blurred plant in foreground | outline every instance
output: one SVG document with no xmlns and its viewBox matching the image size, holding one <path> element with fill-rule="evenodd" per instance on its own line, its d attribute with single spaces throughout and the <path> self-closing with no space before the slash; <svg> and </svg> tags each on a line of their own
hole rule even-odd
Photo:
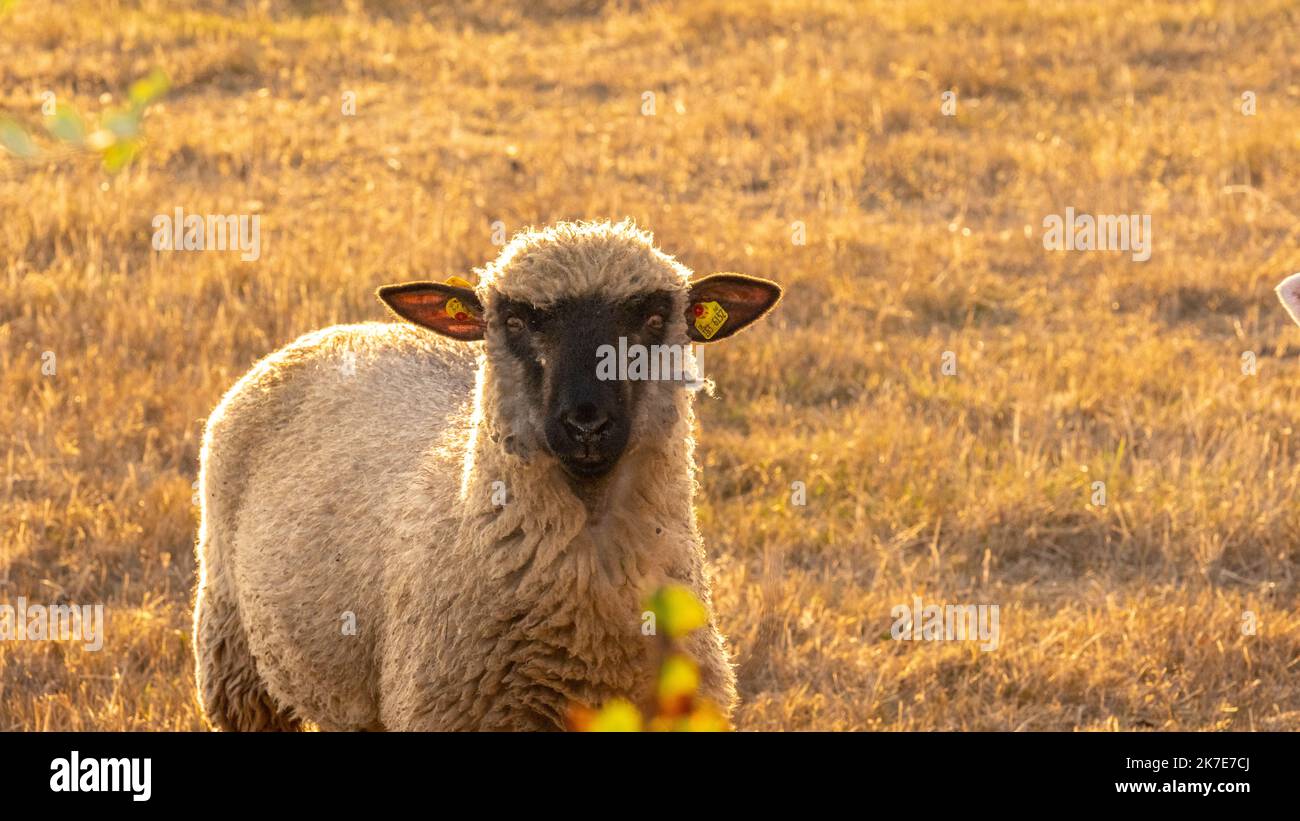
<svg viewBox="0 0 1300 821">
<path fill-rule="evenodd" d="M 700 676 L 697 663 L 678 649 L 678 641 L 707 623 L 707 610 L 689 589 L 679 585 L 668 585 L 658 589 L 646 601 L 644 609 L 654 629 L 650 634 L 656 637 L 660 666 L 653 714 L 645 715 L 635 704 L 624 698 L 613 699 L 597 709 L 581 705 L 570 707 L 569 727 L 576 731 L 593 732 L 682 731 L 693 732 L 727 731 L 731 729 L 728 720 L 716 704 L 698 695 Z"/>
<path fill-rule="evenodd" d="M 147 108 L 167 91 L 170 85 L 167 75 L 160 70 L 156 70 L 129 86 L 127 104 L 107 110 L 96 120 L 89 120 L 73 107 L 62 103 L 55 105 L 52 113 L 46 113 L 45 126 L 50 135 L 62 143 L 71 151 L 90 151 L 99 154 L 104 168 L 110 172 L 121 171 L 138 153 L 142 144 L 142 120 Z M 0 145 L 13 155 L 22 159 L 39 159 L 43 154 L 31 135 L 22 124 L 9 116 L 0 114 Z"/>
</svg>

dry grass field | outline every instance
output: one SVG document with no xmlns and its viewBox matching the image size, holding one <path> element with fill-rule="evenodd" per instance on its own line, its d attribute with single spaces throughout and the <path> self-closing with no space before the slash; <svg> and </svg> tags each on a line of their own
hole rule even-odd
<svg viewBox="0 0 1300 821">
<path fill-rule="evenodd" d="M 189 652 L 197 459 L 203 421 L 223 391 L 259 357 L 318 326 L 384 317 L 373 288 L 391 281 L 464 275 L 496 254 L 492 229 L 630 215 L 697 273 L 733 270 L 781 281 L 787 298 L 762 326 L 707 351 L 717 396 L 700 398 L 701 524 L 715 572 L 716 606 L 738 662 L 742 730 L 1300 730 L 1300 337 L 1271 290 L 1300 264 L 1300 11 L 1293 2 L 791 0 L 352 2 L 294 0 L 19 0 L 0 22 L 0 109 L 40 133 L 42 91 L 93 115 L 120 101 L 131 82 L 158 67 L 173 87 L 145 118 L 146 147 L 127 170 L 110 175 L 88 154 L 28 162 L 0 155 L 0 599 L 106 604 L 108 625 L 102 652 L 63 642 L 0 642 L 0 730 L 201 730 Z M 1002 636 L 995 652 L 960 642 L 893 642 L 891 609 L 917 595 L 929 603 L 999 604 Z M 261 215 L 262 254 L 154 252 L 151 219 L 174 211 Z M 1063 211 L 1152 215 L 1153 255 L 1044 250 L 1043 218 Z M 790 504 L 795 481 L 806 483 L 807 505 Z M 956 91 L 954 116 L 940 110 L 946 90 Z M 356 116 L 341 113 L 347 91 L 356 92 Z"/>
</svg>

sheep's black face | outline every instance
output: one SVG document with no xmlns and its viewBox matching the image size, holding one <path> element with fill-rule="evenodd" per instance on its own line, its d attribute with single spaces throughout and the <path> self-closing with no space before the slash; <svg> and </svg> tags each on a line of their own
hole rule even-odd
<svg viewBox="0 0 1300 821">
<path fill-rule="evenodd" d="M 504 327 L 509 352 L 522 364 L 526 377 L 524 386 L 534 407 L 541 407 L 546 445 L 571 476 L 577 479 L 595 479 L 609 472 L 622 456 L 631 435 L 631 426 L 644 385 L 634 380 L 612 378 L 601 367 L 601 346 L 633 345 L 661 344 L 667 319 L 674 303 L 670 292 L 653 292 L 615 303 L 595 296 L 568 299 L 542 309 L 521 302 L 500 300 L 494 319 Z"/>
</svg>

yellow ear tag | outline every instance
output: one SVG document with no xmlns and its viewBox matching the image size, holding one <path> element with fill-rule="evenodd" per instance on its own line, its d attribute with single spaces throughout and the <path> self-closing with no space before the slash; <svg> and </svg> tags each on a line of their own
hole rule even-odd
<svg viewBox="0 0 1300 821">
<path fill-rule="evenodd" d="M 695 318 L 694 324 L 699 333 L 706 339 L 711 339 L 726 322 L 728 315 L 719 303 L 711 301 L 703 303 L 697 303 L 692 307 Z"/>
<path fill-rule="evenodd" d="M 445 305 L 445 312 L 451 317 L 462 321 L 468 318 L 471 314 L 459 299 L 450 298 Z M 472 288 L 472 284 L 461 278 L 456 276 L 451 276 L 444 283 L 450 285 L 459 287 Z"/>
</svg>

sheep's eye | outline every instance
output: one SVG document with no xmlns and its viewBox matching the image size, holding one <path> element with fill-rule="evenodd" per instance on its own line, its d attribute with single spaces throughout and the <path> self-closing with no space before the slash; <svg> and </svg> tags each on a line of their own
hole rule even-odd
<svg viewBox="0 0 1300 821">
<path fill-rule="evenodd" d="M 651 315 L 646 319 L 645 324 L 646 328 L 655 331 L 661 330 L 664 325 L 664 317 L 660 314 L 656 313 Z"/>
<path fill-rule="evenodd" d="M 525 320 L 517 316 L 509 316 L 506 321 L 506 325 L 509 331 L 518 333 L 524 330 L 526 326 Z"/>
</svg>

